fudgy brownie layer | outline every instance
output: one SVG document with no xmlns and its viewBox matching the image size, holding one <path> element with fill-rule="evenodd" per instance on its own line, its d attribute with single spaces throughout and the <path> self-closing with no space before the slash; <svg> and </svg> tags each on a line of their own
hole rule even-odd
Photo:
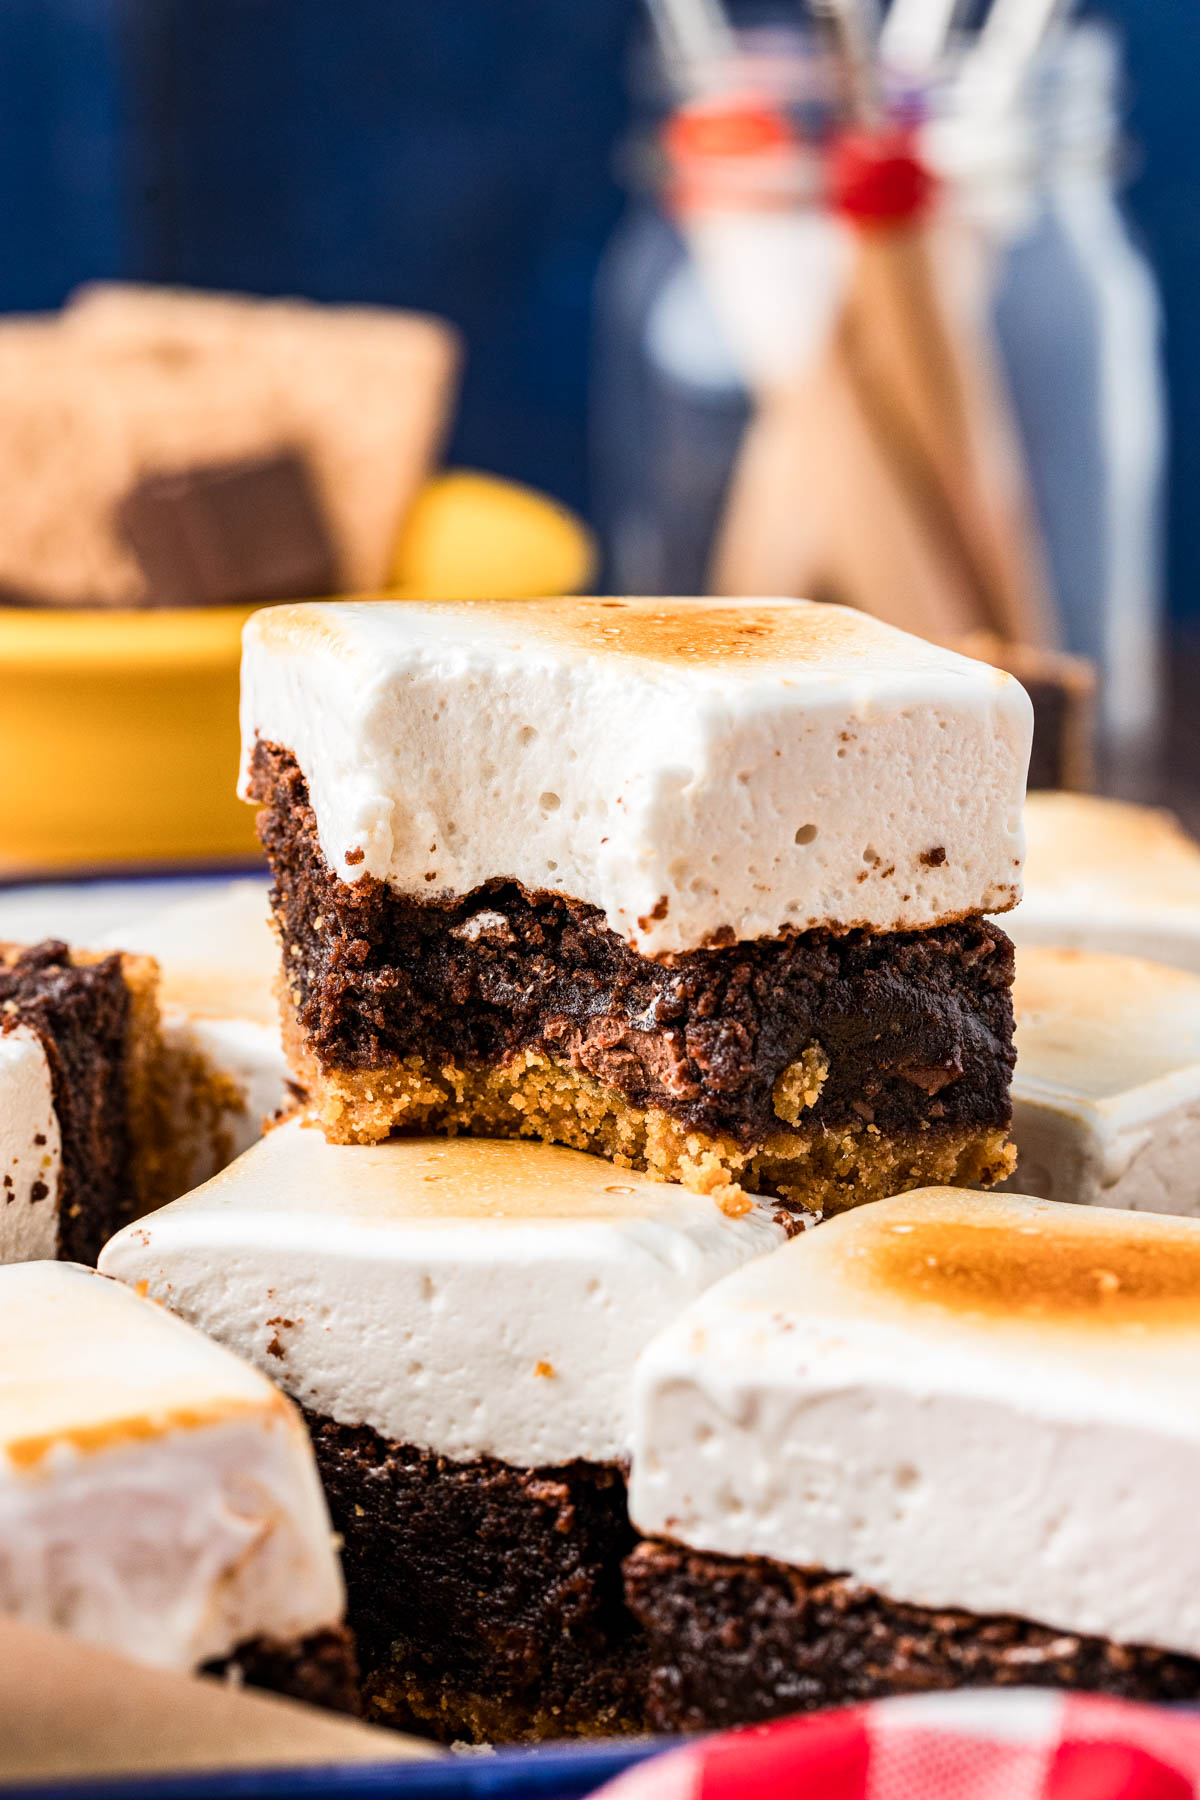
<svg viewBox="0 0 1200 1800">
<path fill-rule="evenodd" d="M 322 1069 L 369 1070 L 413 1057 L 486 1068 L 531 1050 L 586 1072 L 639 1107 L 654 1108 L 691 1129 L 753 1145 L 797 1122 L 785 1099 L 777 1111 L 778 1086 L 804 1060 L 828 1065 L 802 1113 L 806 1127 L 874 1126 L 881 1132 L 1006 1128 L 1010 1120 L 1012 946 L 1002 932 L 980 916 L 923 932 L 886 933 L 814 931 L 650 960 L 607 927 L 599 910 L 578 900 L 499 880 L 458 899 L 413 900 L 369 876 L 352 885 L 337 878 L 324 862 L 303 776 L 288 751 L 260 742 L 254 752 L 251 788 L 263 805 L 258 827 L 274 873 L 273 900 L 298 1026 Z"/>
<path fill-rule="evenodd" d="M 102 1246 L 136 1211 L 126 1084 L 126 1051 L 131 1002 L 119 953 L 89 963 L 73 964 L 66 943 L 49 939 L 8 959 L 0 958 L 0 1015 L 6 1028 L 23 1023 L 37 1034 L 47 1059 L 62 1148 L 58 1206 L 58 1253 L 61 1258 L 94 1264 Z M 53 1206 L 56 1199 L 47 1186 L 44 1203 Z"/>
<path fill-rule="evenodd" d="M 1084 1689 L 1137 1700 L 1182 1701 L 1200 1698 L 1200 1659 L 1064 1632 L 1025 1620 L 898 1604 L 844 1577 L 756 1559 L 730 1559 L 653 1541 L 640 1544 L 625 1562 L 628 1605 L 648 1635 L 648 1726 L 659 1731 L 723 1728 L 885 1695 L 972 1687 L 1031 1686 Z"/>
<path fill-rule="evenodd" d="M 349 1620 L 357 1642 L 366 1717 L 449 1740 L 502 1741 L 640 1729 L 643 1723 L 645 1670 L 639 1635 L 623 1601 L 621 1562 L 636 1540 L 627 1518 L 625 1477 L 617 1467 L 579 1462 L 559 1468 L 519 1469 L 488 1458 L 457 1464 L 415 1447 L 386 1441 L 366 1426 L 344 1426 L 323 1415 L 306 1414 L 334 1525 L 342 1537 Z"/>
<path fill-rule="evenodd" d="M 333 1627 L 293 1642 L 283 1643 L 261 1637 L 242 1645 L 228 1657 L 206 1664 L 202 1672 L 235 1679 L 247 1685 L 287 1695 L 328 1710 L 356 1715 L 360 1713 L 359 1675 L 353 1636 L 347 1627 Z"/>
</svg>

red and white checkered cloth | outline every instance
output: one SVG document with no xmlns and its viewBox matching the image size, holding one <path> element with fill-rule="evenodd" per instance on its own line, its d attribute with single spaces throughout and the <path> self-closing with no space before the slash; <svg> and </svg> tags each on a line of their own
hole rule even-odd
<svg viewBox="0 0 1200 1800">
<path fill-rule="evenodd" d="M 599 1791 L 605 1800 L 1197 1800 L 1200 1795 L 1200 1717 L 1095 1697 L 1031 1690 L 914 1696 L 789 1720 L 700 1740 L 636 1767 Z"/>
</svg>

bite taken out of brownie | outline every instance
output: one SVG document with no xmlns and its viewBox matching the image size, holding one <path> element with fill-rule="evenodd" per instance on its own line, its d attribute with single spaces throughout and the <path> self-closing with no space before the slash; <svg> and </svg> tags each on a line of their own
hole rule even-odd
<svg viewBox="0 0 1200 1800">
<path fill-rule="evenodd" d="M 243 670 L 244 794 L 258 803 L 283 954 L 280 993 L 288 1056 L 331 1140 L 369 1143 L 395 1130 L 466 1130 L 560 1141 L 737 1203 L 740 1191 L 767 1192 L 818 1215 L 923 1183 L 989 1184 L 1010 1172 L 1011 960 L 1009 941 L 987 916 L 1018 898 L 1029 701 L 1013 679 L 840 608 L 803 603 L 604 600 L 426 607 L 408 603 L 274 608 L 248 625 Z"/>
</svg>

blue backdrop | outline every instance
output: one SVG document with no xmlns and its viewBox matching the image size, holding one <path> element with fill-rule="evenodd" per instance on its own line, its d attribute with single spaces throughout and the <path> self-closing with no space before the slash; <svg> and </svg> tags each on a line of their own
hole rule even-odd
<svg viewBox="0 0 1200 1800">
<path fill-rule="evenodd" d="M 116 275 L 336 299 L 376 300 L 428 308 L 454 319 L 467 335 L 469 361 L 453 457 L 533 482 L 586 509 L 585 419 L 590 288 L 599 256 L 621 206 L 612 153 L 625 121 L 625 57 L 637 21 L 636 0 L 5 0 L 0 9 L 0 310 L 55 306 L 81 279 Z M 1200 513 L 1190 497 L 1200 488 L 1200 346 L 1192 326 L 1192 295 L 1200 289 L 1200 133 L 1195 126 L 1195 77 L 1200 71 L 1200 7 L 1195 0 L 1114 0 L 1103 8 L 1126 34 L 1137 164 L 1129 202 L 1158 269 L 1166 301 L 1173 437 L 1170 581 L 1175 612 L 1200 616 Z"/>
</svg>

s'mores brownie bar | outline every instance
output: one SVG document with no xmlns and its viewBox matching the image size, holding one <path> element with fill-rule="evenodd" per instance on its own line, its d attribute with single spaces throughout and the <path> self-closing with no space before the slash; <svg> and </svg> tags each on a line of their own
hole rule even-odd
<svg viewBox="0 0 1200 1800">
<path fill-rule="evenodd" d="M 290 1403 L 258 1372 L 136 1293 L 77 1265 L 39 1262 L 0 1269 L 0 1611 L 30 1623 L 56 1627 L 152 1666 L 183 1671 L 215 1666 L 315 1702 L 350 1708 L 356 1699 L 352 1645 L 342 1623 L 344 1596 L 325 1505 L 302 1421 Z"/>
<path fill-rule="evenodd" d="M 1010 944 L 984 914 L 1016 904 L 1022 856 L 1021 807 L 1031 728 L 1029 701 L 1013 678 L 840 607 L 793 601 L 573 600 L 527 602 L 313 604 L 267 610 L 250 620 L 243 643 L 243 794 L 259 803 L 283 954 L 284 1045 L 327 1136 L 339 1142 L 375 1142 L 398 1128 L 521 1134 L 582 1148 L 706 1191 L 736 1195 L 736 1184 L 822 1212 L 932 1179 L 987 1183 L 1009 1171 Z"/>
<path fill-rule="evenodd" d="M 627 1560 L 627 1599 L 650 1638 L 649 1724 L 656 1730 L 724 1726 L 893 1693 L 975 1686 L 1072 1686 L 1148 1700 L 1200 1698 L 1200 1543 L 1193 1524 L 1200 1470 L 1200 1224 L 1190 1221 L 936 1188 L 884 1201 L 833 1220 L 718 1284 L 658 1336 L 637 1369 L 630 1513 L 647 1539 Z"/>
<path fill-rule="evenodd" d="M 109 933 L 109 942 L 153 957 L 158 966 L 164 1073 L 160 1084 L 167 1121 L 157 1199 L 164 1202 L 199 1185 L 257 1140 L 266 1121 L 296 1106 L 298 1098 L 283 1054 L 274 989 L 279 952 L 269 923 L 267 888 L 262 881 L 243 880 L 218 885 L 210 892 L 168 906 Z"/>
<path fill-rule="evenodd" d="M 1167 810 L 1091 796 L 1043 793 L 1029 796 L 1025 816 L 1028 845 L 1024 901 L 1013 918 L 1011 935 L 1018 944 L 1049 944 L 1146 957 L 1200 973 L 1200 847 Z"/>
<path fill-rule="evenodd" d="M 47 940 L 35 946 L 0 945 L 0 1263 L 58 1257 L 93 1263 L 104 1241 L 124 1222 L 162 1197 L 159 1176 L 162 1136 L 159 1120 L 160 1046 L 153 963 L 149 958 L 72 950 L 60 940 Z"/>
<path fill-rule="evenodd" d="M 625 1507 L 632 1368 L 646 1341 L 710 1282 L 785 1240 L 791 1220 L 759 1200 L 732 1218 L 701 1197 L 567 1150 L 496 1140 L 395 1139 L 374 1147 L 333 1146 L 297 1119 L 280 1126 L 210 1184 L 126 1230 L 105 1249 L 101 1267 L 155 1297 L 272 1375 L 305 1410 L 342 1552 L 369 1716 L 448 1739 L 500 1741 L 640 1729 L 644 1719 L 644 1666 L 638 1634 L 622 1602 L 621 1561 L 634 1542 Z"/>
<path fill-rule="evenodd" d="M 1043 1198 L 1167 1213 L 1200 1214 L 1200 975 L 1136 958 L 1029 945 L 1018 950 L 1015 990 L 1018 1058 L 1013 1082 L 1014 1132 L 1019 1164 L 1011 1185 Z"/>
</svg>

